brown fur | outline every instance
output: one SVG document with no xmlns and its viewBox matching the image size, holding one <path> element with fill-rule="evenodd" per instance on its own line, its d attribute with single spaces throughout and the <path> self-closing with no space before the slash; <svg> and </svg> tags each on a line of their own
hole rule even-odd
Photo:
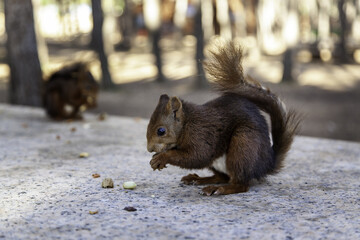
<svg viewBox="0 0 360 240">
<path fill-rule="evenodd" d="M 52 74 L 48 80 L 44 84 L 44 90 L 43 99 L 44 107 L 48 116 L 54 120 L 77 119 L 82 119 L 80 112 L 80 108 L 82 107 L 86 109 L 96 107 L 97 95 L 99 87 L 85 64 L 81 63 L 77 63 L 70 66 L 68 66 Z M 71 107 L 71 109 L 67 111 L 66 107 Z"/>
<path fill-rule="evenodd" d="M 227 183 L 222 186 L 209 186 L 202 189 L 203 194 L 210 195 L 230 194 L 248 191 L 250 180 L 263 178 L 267 175 L 278 172 L 282 166 L 286 155 L 291 145 L 299 124 L 299 120 L 293 111 L 286 112 L 283 108 L 282 103 L 270 90 L 262 88 L 260 83 L 253 79 L 246 79 L 243 74 L 243 70 L 241 65 L 242 53 L 241 49 L 229 41 L 226 45 L 218 47 L 216 52 L 210 52 L 210 57 L 204 66 L 212 80 L 213 86 L 223 94 L 219 97 L 202 105 L 197 105 L 183 101 L 176 97 L 170 97 L 166 95 L 162 95 L 148 125 L 147 133 L 148 151 L 156 153 L 150 162 L 151 168 L 160 170 L 169 164 L 188 169 L 197 169 L 208 168 L 214 172 L 214 176 L 203 178 L 193 174 L 183 177 L 182 181 L 186 184 L 208 184 Z M 226 174 L 220 172 L 212 166 L 215 160 L 226 154 Z M 263 110 L 270 115 L 273 143 L 271 147 L 268 125 L 259 110 Z M 165 132 L 164 134 L 159 136 L 158 132 Z"/>
</svg>

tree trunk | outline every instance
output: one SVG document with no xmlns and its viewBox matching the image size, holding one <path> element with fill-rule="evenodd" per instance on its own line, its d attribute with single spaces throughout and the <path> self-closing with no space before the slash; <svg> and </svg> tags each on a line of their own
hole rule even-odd
<svg viewBox="0 0 360 240">
<path fill-rule="evenodd" d="M 118 20 L 120 22 L 118 22 L 122 38 L 121 42 L 117 45 L 117 49 L 119 50 L 123 50 L 127 51 L 127 50 L 131 49 L 131 45 L 133 36 L 134 35 L 135 27 L 133 23 L 133 14 L 131 10 L 132 8 L 132 3 L 130 0 L 126 0 L 124 1 L 125 5 L 124 8 L 123 13 Z"/>
<path fill-rule="evenodd" d="M 27 0 L 4 0 L 5 12 L 5 22 L 7 34 L 7 54 L 11 77 L 10 80 L 9 96 L 10 103 L 23 105 L 38 106 L 42 105 L 41 95 L 42 79 L 42 73 L 38 55 L 35 30 L 34 25 L 33 9 L 32 2 Z"/>
<path fill-rule="evenodd" d="M 199 88 L 203 88 L 207 86 L 208 85 L 207 81 L 205 77 L 203 66 L 204 54 L 204 32 L 202 26 L 202 8 L 201 1 L 199 1 L 197 12 L 195 16 L 194 27 L 194 34 L 197 40 L 196 49 L 196 54 L 195 58 L 197 66 L 197 79 L 196 86 Z"/>
<path fill-rule="evenodd" d="M 281 82 L 290 82 L 288 83 L 294 82 L 294 79 L 292 74 L 293 66 L 293 50 L 292 48 L 288 48 L 285 52 L 283 56 L 283 74 Z"/>
<path fill-rule="evenodd" d="M 340 62 L 344 63 L 348 62 L 349 58 L 348 60 L 346 49 L 347 29 L 347 22 L 346 15 L 344 7 L 345 7 L 345 0 L 339 0 L 338 3 L 338 7 L 340 23 L 340 42 L 338 47 L 339 57 Z"/>
<path fill-rule="evenodd" d="M 257 31 L 257 23 L 258 19 L 256 18 L 256 14 L 258 1 L 256 0 L 245 0 L 245 7 L 246 29 L 246 33 L 249 35 L 256 35 Z"/>
<path fill-rule="evenodd" d="M 155 57 L 158 74 L 157 78 L 158 82 L 165 82 L 166 80 L 166 79 L 163 73 L 162 66 L 161 49 L 159 45 L 160 40 L 161 36 L 161 33 L 160 29 L 156 30 L 151 32 L 152 40 L 152 50 Z"/>
<path fill-rule="evenodd" d="M 103 18 L 103 13 L 102 9 L 101 0 L 91 0 L 92 5 L 93 25 L 91 47 L 96 51 L 100 61 L 101 65 L 102 77 L 101 84 L 104 89 L 110 89 L 114 87 L 115 86 L 112 80 L 109 70 L 108 61 L 107 56 L 105 52 L 104 47 L 103 33 L 102 33 L 104 17 Z"/>
<path fill-rule="evenodd" d="M 166 80 L 162 70 L 162 61 L 161 54 L 162 56 L 160 45 L 159 47 L 159 43 L 161 36 L 161 4 L 160 0 L 146 0 L 144 1 L 143 10 L 145 24 L 149 32 L 151 38 L 152 44 L 152 51 L 154 55 L 156 60 L 156 64 L 158 72 L 157 81 L 160 82 L 165 82 Z"/>
<path fill-rule="evenodd" d="M 284 23 L 284 36 L 287 44 L 287 48 L 283 56 L 283 71 L 282 82 L 294 82 L 295 80 L 292 73 L 294 65 L 294 59 L 295 47 L 298 41 L 299 27 L 298 17 L 297 10 L 297 2 L 294 0 L 289 0 L 288 5 L 287 18 L 283 20 L 287 22 Z"/>
</svg>

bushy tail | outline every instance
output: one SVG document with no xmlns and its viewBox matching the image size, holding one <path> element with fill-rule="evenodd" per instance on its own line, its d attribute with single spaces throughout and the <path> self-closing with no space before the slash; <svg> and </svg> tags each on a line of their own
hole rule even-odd
<svg viewBox="0 0 360 240">
<path fill-rule="evenodd" d="M 209 76 L 209 77 L 214 88 L 220 92 L 225 93 L 234 93 L 247 99 L 254 103 L 262 110 L 270 115 L 271 121 L 271 130 L 273 142 L 273 148 L 275 155 L 275 167 L 272 173 L 276 173 L 282 166 L 283 161 L 292 144 L 295 135 L 298 129 L 300 121 L 298 115 L 292 110 L 286 111 L 285 106 L 279 98 L 268 89 L 262 87 L 260 83 L 254 79 L 244 76 L 242 65 L 242 51 L 241 47 L 232 42 L 227 42 L 226 44 L 218 45 L 214 50 L 210 50 L 208 58 L 204 63 L 204 67 Z"/>
</svg>

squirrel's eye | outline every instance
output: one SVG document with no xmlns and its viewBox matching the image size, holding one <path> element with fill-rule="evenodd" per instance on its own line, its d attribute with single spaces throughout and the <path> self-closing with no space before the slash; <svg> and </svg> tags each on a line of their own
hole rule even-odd
<svg viewBox="0 0 360 240">
<path fill-rule="evenodd" d="M 162 127 L 157 130 L 157 134 L 158 136 L 162 136 L 166 133 L 166 129 Z"/>
</svg>

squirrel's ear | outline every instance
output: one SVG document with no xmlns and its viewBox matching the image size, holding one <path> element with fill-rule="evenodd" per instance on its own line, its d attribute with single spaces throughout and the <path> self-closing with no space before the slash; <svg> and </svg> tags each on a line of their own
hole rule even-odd
<svg viewBox="0 0 360 240">
<path fill-rule="evenodd" d="M 169 97 L 167 94 L 162 94 L 159 99 L 159 102 L 168 102 L 170 98 Z"/>
<path fill-rule="evenodd" d="M 174 118 L 176 119 L 180 117 L 182 114 L 182 104 L 181 100 L 177 97 L 172 97 L 168 103 L 168 109 L 174 114 Z"/>
<path fill-rule="evenodd" d="M 171 100 L 171 106 L 173 111 L 177 111 L 181 109 L 182 108 L 182 104 L 179 98 L 177 97 L 172 97 Z"/>
</svg>

